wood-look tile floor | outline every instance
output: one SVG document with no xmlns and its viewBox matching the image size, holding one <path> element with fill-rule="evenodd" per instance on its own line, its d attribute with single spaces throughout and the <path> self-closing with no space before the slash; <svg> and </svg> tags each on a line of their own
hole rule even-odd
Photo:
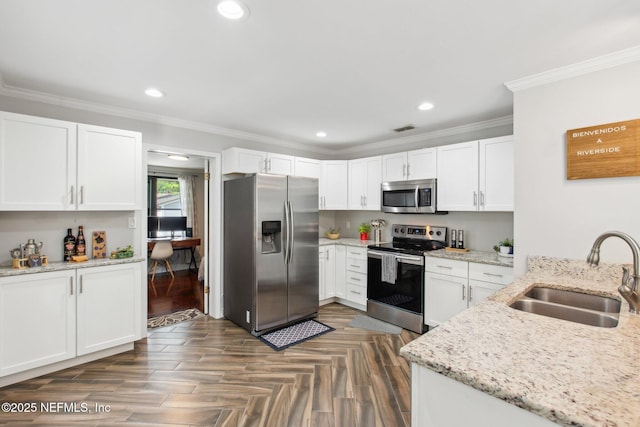
<svg viewBox="0 0 640 427">
<path fill-rule="evenodd" d="M 405 330 L 398 336 L 349 327 L 349 323 L 359 311 L 337 304 L 330 304 L 321 308 L 317 319 L 337 330 L 279 352 L 275 351 L 229 321 L 207 317 L 149 331 L 149 337 L 137 342 L 133 351 L 88 363 L 0 389 L 0 402 L 34 402 L 78 404 L 78 412 L 61 411 L 55 414 L 40 410 L 24 413 L 0 413 L 0 425 L 61 426 L 80 425 L 84 426 L 123 425 L 156 426 L 289 426 L 384 427 L 410 426 L 410 364 L 398 355 L 400 347 L 419 335 Z M 95 412 L 96 405 L 109 405 L 109 411 Z M 83 403 L 91 413 L 83 413 Z"/>
</svg>

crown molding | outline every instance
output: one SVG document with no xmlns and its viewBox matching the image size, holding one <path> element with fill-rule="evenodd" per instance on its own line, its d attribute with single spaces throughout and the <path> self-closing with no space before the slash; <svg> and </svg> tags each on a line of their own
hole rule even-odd
<svg viewBox="0 0 640 427">
<path fill-rule="evenodd" d="M 341 155 L 352 155 L 356 154 L 367 153 L 377 149 L 384 149 L 389 147 L 389 144 L 393 144 L 395 152 L 403 145 L 440 139 L 446 137 L 475 132 L 502 126 L 513 125 L 513 116 L 510 115 L 497 118 L 439 130 L 411 135 L 406 137 L 394 138 L 385 140 L 343 149 L 338 152 Z"/>
<path fill-rule="evenodd" d="M 43 92 L 7 85 L 0 73 L 0 95 L 53 105 L 130 119 L 142 121 L 191 130 L 248 141 L 270 144 L 287 148 L 300 149 L 300 142 L 288 141 L 258 134 L 216 126 L 200 122 L 185 120 L 168 116 L 158 115 L 142 111 L 81 100 L 73 98 L 58 96 Z M 325 154 L 331 153 L 328 149 Z"/>
<path fill-rule="evenodd" d="M 405 137 L 393 138 L 341 149 L 330 145 L 323 146 L 279 139 L 272 137 L 212 125 L 200 122 L 185 120 L 167 116 L 153 114 L 143 111 L 119 107 L 72 98 L 53 95 L 45 92 L 32 90 L 8 85 L 4 81 L 0 72 L 0 95 L 53 105 L 135 120 L 143 121 L 168 126 L 228 137 L 240 140 L 269 144 L 280 147 L 300 150 L 302 144 L 305 151 L 332 158 L 369 152 L 373 149 L 386 149 L 391 144 L 396 147 L 413 143 L 434 140 L 439 138 L 513 124 L 513 116 L 508 116 L 435 131 L 416 134 Z"/>
<path fill-rule="evenodd" d="M 548 84 L 578 76 L 617 66 L 622 65 L 640 60 L 640 46 L 633 47 L 566 66 L 554 69 L 519 79 L 513 80 L 505 83 L 506 87 L 513 92 L 524 90 L 531 88 Z"/>
</svg>

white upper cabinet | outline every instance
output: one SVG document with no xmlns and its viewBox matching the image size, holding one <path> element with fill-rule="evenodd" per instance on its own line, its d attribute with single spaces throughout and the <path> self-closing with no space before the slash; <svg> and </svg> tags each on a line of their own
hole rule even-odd
<svg viewBox="0 0 640 427">
<path fill-rule="evenodd" d="M 223 150 L 222 167 L 222 174 L 242 173 L 246 174 L 257 173 L 266 173 L 286 175 L 293 175 L 295 159 L 293 156 L 263 152 L 235 147 Z"/>
<path fill-rule="evenodd" d="M 62 210 L 75 208 L 76 160 L 76 123 L 0 112 L 0 210 Z"/>
<path fill-rule="evenodd" d="M 319 208 L 322 210 L 343 210 L 347 209 L 348 203 L 348 162 L 345 160 L 322 161 L 322 174 L 319 183 Z"/>
<path fill-rule="evenodd" d="M 134 210 L 140 208 L 142 176 L 141 171 L 141 134 L 137 132 L 85 125 L 78 125 L 78 146 L 77 150 L 78 162 L 77 172 L 78 176 L 77 183 L 78 187 L 77 206 L 78 210 Z"/>
<path fill-rule="evenodd" d="M 483 140 L 479 141 L 479 180 L 480 210 L 487 211 L 513 211 L 514 197 L 514 167 L 513 136 L 506 136 Z"/>
<path fill-rule="evenodd" d="M 437 156 L 436 148 L 428 148 L 397 153 L 382 156 L 382 182 L 388 182 L 436 178 L 437 166 L 436 160 Z"/>
<path fill-rule="evenodd" d="M 448 211 L 513 211 L 513 141 L 512 136 L 507 136 L 478 141 L 474 141 L 437 147 L 438 192 L 437 206 L 439 210 Z"/>
<path fill-rule="evenodd" d="M 348 209 L 355 210 L 380 210 L 380 187 L 382 175 L 382 158 L 379 156 L 353 160 L 348 161 L 348 181 L 349 185 L 348 190 Z"/>
<path fill-rule="evenodd" d="M 322 162 L 319 160 L 299 157 L 295 157 L 294 168 L 294 172 L 295 176 L 308 177 L 313 178 L 320 179 L 322 172 Z"/>
<path fill-rule="evenodd" d="M 142 177 L 141 172 L 141 134 L 137 132 L 123 131 L 10 113 L 0 112 L 0 210 L 46 211 L 71 210 L 132 210 L 140 208 Z"/>
</svg>

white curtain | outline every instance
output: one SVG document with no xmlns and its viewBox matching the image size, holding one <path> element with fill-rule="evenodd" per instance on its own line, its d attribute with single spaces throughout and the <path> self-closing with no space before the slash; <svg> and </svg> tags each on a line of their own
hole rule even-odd
<svg viewBox="0 0 640 427">
<path fill-rule="evenodd" d="M 180 175 L 178 178 L 180 190 L 182 216 L 187 216 L 187 227 L 191 227 L 193 232 L 194 237 L 199 235 L 197 228 L 198 221 L 197 221 L 194 196 L 195 181 L 196 177 L 192 175 Z"/>
</svg>

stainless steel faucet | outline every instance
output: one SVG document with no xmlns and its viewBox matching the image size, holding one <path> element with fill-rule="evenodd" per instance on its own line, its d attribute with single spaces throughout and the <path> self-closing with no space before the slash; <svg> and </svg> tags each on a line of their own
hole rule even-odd
<svg viewBox="0 0 640 427">
<path fill-rule="evenodd" d="M 596 239 L 590 252 L 587 258 L 587 262 L 593 266 L 597 266 L 599 262 L 599 258 L 600 247 L 603 241 L 609 237 L 618 237 L 625 241 L 631 248 L 633 255 L 633 273 L 631 276 L 627 267 L 623 267 L 623 273 L 622 282 L 618 290 L 621 295 L 629 304 L 631 313 L 638 314 L 640 311 L 640 245 L 631 237 L 626 233 L 615 231 L 610 231 L 602 234 Z"/>
</svg>

